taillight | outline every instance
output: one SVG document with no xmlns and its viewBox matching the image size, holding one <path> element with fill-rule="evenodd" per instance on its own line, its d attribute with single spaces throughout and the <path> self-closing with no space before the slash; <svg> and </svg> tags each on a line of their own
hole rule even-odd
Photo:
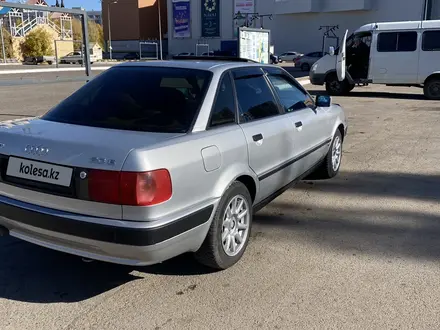
<svg viewBox="0 0 440 330">
<path fill-rule="evenodd" d="M 88 188 L 90 200 L 98 202 L 113 204 L 137 206 L 149 206 L 161 203 L 170 199 L 172 194 L 172 186 L 170 174 L 166 169 L 161 169 L 157 170 L 144 172 L 124 172 L 97 170 L 90 170 L 88 177 Z"/>
</svg>

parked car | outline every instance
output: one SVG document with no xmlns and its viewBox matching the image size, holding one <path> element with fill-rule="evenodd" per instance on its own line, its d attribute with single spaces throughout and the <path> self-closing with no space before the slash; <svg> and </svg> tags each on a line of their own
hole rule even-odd
<svg viewBox="0 0 440 330">
<path fill-rule="evenodd" d="M 283 53 L 282 54 L 278 56 L 278 57 L 281 62 L 284 62 L 293 61 L 303 55 L 302 53 L 291 51 Z"/>
<path fill-rule="evenodd" d="M 70 53 L 65 56 L 61 57 L 59 61 L 60 64 L 82 64 L 84 59 L 83 53 L 79 51 L 75 51 Z M 94 55 L 90 55 L 90 63 L 93 64 L 96 60 L 96 56 Z"/>
<path fill-rule="evenodd" d="M 24 64 L 30 64 L 37 65 L 41 63 L 46 63 L 50 65 L 53 65 L 51 64 L 55 63 L 55 56 L 29 56 L 24 59 Z"/>
<path fill-rule="evenodd" d="M 294 61 L 296 67 L 300 67 L 302 71 L 310 71 L 310 69 L 316 61 L 323 57 L 323 52 L 312 52 L 304 55 L 298 58 Z"/>
<path fill-rule="evenodd" d="M 204 264 L 217 269 L 232 267 L 242 256 L 248 246 L 254 213 L 302 178 L 333 178 L 340 169 L 343 142 L 347 132 L 346 118 L 341 107 L 332 103 L 329 96 L 318 96 L 315 102 L 303 87 L 282 68 L 243 60 L 186 59 L 161 62 L 124 63 L 104 71 L 42 116 L 0 125 L 0 168 L 0 231 L 29 242 L 86 258 L 131 265 L 148 265 L 158 263 L 187 252 L 194 252 L 197 259 Z"/>
<path fill-rule="evenodd" d="M 194 56 L 195 54 L 191 52 L 192 53 L 188 52 L 182 52 L 177 55 L 179 56 Z"/>
</svg>

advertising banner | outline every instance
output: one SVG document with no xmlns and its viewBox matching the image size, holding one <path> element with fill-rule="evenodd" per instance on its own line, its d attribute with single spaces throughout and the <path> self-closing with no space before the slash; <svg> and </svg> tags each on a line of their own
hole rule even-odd
<svg viewBox="0 0 440 330">
<path fill-rule="evenodd" d="M 235 18 L 238 14 L 242 14 L 242 18 L 238 18 L 234 20 L 234 37 L 238 37 L 238 27 L 250 26 L 250 15 L 245 15 L 255 13 L 255 1 L 253 0 L 234 0 L 234 14 Z"/>
<path fill-rule="evenodd" d="M 173 38 L 190 38 L 191 34 L 190 21 L 190 0 L 173 0 L 173 17 L 174 29 Z"/>
<path fill-rule="evenodd" d="M 221 37 L 220 30 L 220 0 L 201 0 L 201 6 L 202 4 L 201 13 L 201 28 L 202 26 L 201 36 L 205 38 L 216 37 Z"/>
</svg>

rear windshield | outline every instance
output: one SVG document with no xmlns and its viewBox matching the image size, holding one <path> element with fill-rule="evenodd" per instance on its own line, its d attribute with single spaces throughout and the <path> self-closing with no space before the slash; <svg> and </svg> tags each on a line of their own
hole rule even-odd
<svg viewBox="0 0 440 330">
<path fill-rule="evenodd" d="M 155 67 L 136 67 L 115 67 L 104 72 L 88 83 L 52 109 L 41 118 L 44 120 L 53 121 L 78 125 L 127 130 L 143 131 L 148 132 L 183 133 L 189 130 L 195 118 L 202 103 L 212 75 L 209 71 L 179 68 Z"/>
</svg>

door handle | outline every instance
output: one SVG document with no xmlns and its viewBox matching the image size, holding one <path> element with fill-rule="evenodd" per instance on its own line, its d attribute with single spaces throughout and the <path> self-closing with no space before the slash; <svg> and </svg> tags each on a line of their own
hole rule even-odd
<svg viewBox="0 0 440 330">
<path fill-rule="evenodd" d="M 261 134 L 257 134 L 252 137 L 254 142 L 257 142 L 263 139 L 263 135 L 260 133 Z"/>
<path fill-rule="evenodd" d="M 295 124 L 296 129 L 297 128 L 302 127 L 302 125 L 303 125 L 301 121 L 297 122 Z"/>
</svg>

